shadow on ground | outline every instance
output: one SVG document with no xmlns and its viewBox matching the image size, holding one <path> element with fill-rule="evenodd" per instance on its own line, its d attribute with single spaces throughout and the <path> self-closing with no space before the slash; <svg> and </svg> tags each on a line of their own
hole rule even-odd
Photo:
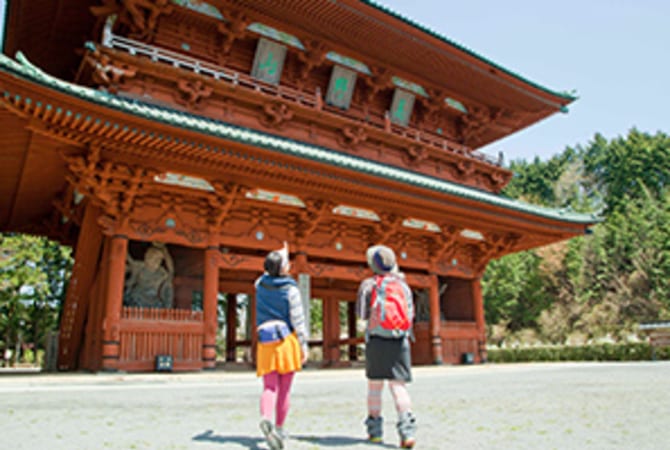
<svg viewBox="0 0 670 450">
<path fill-rule="evenodd" d="M 247 448 L 251 450 L 265 450 L 265 447 L 260 447 L 259 444 L 265 441 L 260 437 L 239 436 L 231 435 L 221 435 L 215 434 L 211 429 L 204 432 L 193 437 L 192 440 L 202 442 L 212 442 L 222 444 L 227 444 L 232 443 L 237 444 L 244 448 Z"/>
<path fill-rule="evenodd" d="M 212 430 L 208 430 L 193 437 L 192 440 L 203 442 L 212 442 L 220 444 L 228 444 L 233 443 L 245 448 L 252 450 L 265 450 L 266 446 L 258 446 L 266 441 L 263 438 L 257 437 L 215 434 Z M 367 440 L 363 439 L 346 436 L 326 436 L 304 435 L 291 435 L 289 440 L 303 441 L 321 447 L 341 447 L 345 448 L 362 444 L 370 444 Z M 373 448 L 397 448 L 396 446 L 380 443 L 375 443 Z"/>
<path fill-rule="evenodd" d="M 295 440 L 308 442 L 315 445 L 326 447 L 346 447 L 363 444 L 369 444 L 374 445 L 374 448 L 397 448 L 397 446 L 381 443 L 377 443 L 371 444 L 367 439 L 355 438 L 347 436 L 324 436 L 302 435 L 291 435 L 290 438 Z"/>
</svg>

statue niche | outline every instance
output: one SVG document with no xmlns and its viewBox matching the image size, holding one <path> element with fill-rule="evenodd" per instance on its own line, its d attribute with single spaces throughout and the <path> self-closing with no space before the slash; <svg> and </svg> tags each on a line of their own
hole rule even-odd
<svg viewBox="0 0 670 450">
<path fill-rule="evenodd" d="M 126 269 L 126 276 L 123 302 L 124 306 L 154 308 L 172 308 L 174 301 L 174 290 L 173 286 L 174 270 L 174 263 L 165 244 L 155 242 L 145 250 L 143 260 L 136 260 L 128 253 Z"/>
</svg>

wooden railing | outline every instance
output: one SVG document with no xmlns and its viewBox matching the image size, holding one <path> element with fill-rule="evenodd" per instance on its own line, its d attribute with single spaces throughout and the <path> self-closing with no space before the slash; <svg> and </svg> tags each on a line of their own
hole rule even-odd
<svg viewBox="0 0 670 450">
<path fill-rule="evenodd" d="M 453 364 L 458 364 L 463 363 L 463 354 L 473 354 L 478 361 L 480 353 L 479 333 L 475 321 L 441 321 L 439 336 L 442 350 L 442 359 L 444 363 Z M 420 364 L 433 364 L 432 339 L 428 322 L 415 323 L 414 329 L 415 337 L 415 341 L 412 346 L 412 351 L 413 363 Z"/>
<path fill-rule="evenodd" d="M 203 315 L 202 311 L 194 311 L 186 309 L 151 308 L 134 307 L 123 307 L 121 317 L 121 319 L 134 320 L 154 320 L 177 321 L 190 321 L 201 322 L 203 319 Z"/>
<path fill-rule="evenodd" d="M 176 309 L 145 308 L 123 307 L 120 325 L 120 350 L 119 367 L 124 370 L 153 370 L 157 355 L 169 355 L 173 357 L 175 370 L 197 370 L 202 368 L 202 352 L 204 336 L 204 325 L 202 319 L 202 312 Z"/>
<path fill-rule="evenodd" d="M 289 102 L 312 108 L 324 108 L 330 113 L 342 116 L 348 119 L 355 120 L 338 108 L 330 108 L 324 104 L 321 93 L 318 87 L 314 94 L 310 94 L 303 91 L 285 86 L 278 86 L 261 82 L 251 76 L 173 51 L 146 44 L 145 43 L 113 34 L 109 25 L 103 35 L 102 44 L 107 47 L 124 51 L 133 56 L 137 55 L 147 57 L 153 61 L 169 64 L 174 67 L 191 71 L 197 74 L 205 75 L 220 81 L 280 98 Z M 376 121 L 364 121 L 365 125 L 383 129 L 395 135 L 446 151 L 451 151 L 458 154 L 463 158 L 475 160 L 497 166 L 501 166 L 501 161 L 489 155 L 474 151 L 468 147 L 451 140 L 409 127 L 402 127 L 392 124 L 388 127 L 383 119 Z"/>
</svg>

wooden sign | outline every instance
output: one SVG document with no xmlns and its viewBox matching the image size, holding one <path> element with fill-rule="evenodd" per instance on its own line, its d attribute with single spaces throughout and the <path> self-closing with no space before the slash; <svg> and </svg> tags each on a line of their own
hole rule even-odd
<svg viewBox="0 0 670 450">
<path fill-rule="evenodd" d="M 395 89 L 390 111 L 390 120 L 394 123 L 404 126 L 408 125 L 412 113 L 415 97 L 412 93 L 399 89 Z"/>
<path fill-rule="evenodd" d="M 327 103 L 345 110 L 349 108 L 355 86 L 356 78 L 356 74 L 354 71 L 335 65 L 333 69 L 326 98 Z"/>
<path fill-rule="evenodd" d="M 251 75 L 255 78 L 271 84 L 279 84 L 286 54 L 286 47 L 282 45 L 264 38 L 260 38 L 257 47 Z"/>
</svg>

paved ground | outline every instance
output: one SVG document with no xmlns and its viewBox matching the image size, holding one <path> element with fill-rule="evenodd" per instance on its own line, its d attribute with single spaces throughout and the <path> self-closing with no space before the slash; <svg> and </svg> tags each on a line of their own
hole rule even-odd
<svg viewBox="0 0 670 450">
<path fill-rule="evenodd" d="M 670 449 L 670 362 L 639 362 L 635 363 L 571 363 L 508 365 L 450 366 L 415 368 L 415 381 L 410 388 L 419 422 L 417 449 Z M 0 449 L 60 449 L 67 450 L 116 449 L 267 449 L 258 429 L 258 399 L 261 385 L 252 372 L 216 372 L 209 373 L 124 375 L 116 374 L 0 375 Z M 307 370 L 298 375 L 294 387 L 292 409 L 287 426 L 292 434 L 286 449 L 373 449 L 396 448 L 395 415 L 388 391 L 384 391 L 385 445 L 364 442 L 365 379 L 361 369 L 340 369 L 327 371 Z"/>
</svg>

